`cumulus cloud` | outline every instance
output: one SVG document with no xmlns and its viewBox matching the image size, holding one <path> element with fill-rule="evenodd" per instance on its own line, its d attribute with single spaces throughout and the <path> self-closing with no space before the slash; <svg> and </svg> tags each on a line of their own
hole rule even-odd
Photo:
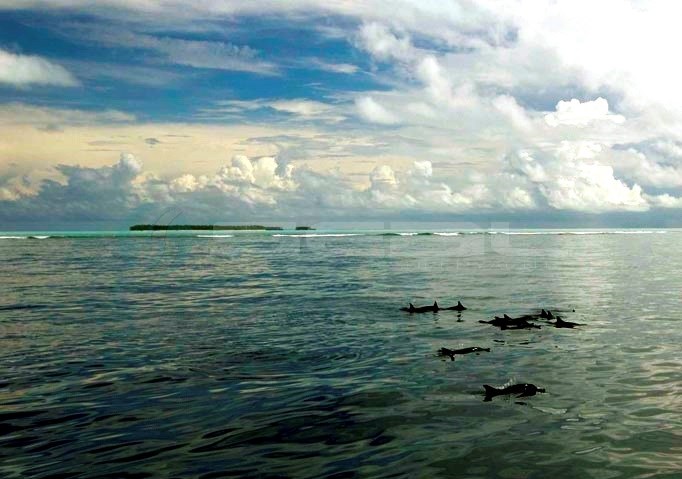
<svg viewBox="0 0 682 479">
<path fill-rule="evenodd" d="M 581 102 L 575 98 L 569 101 L 559 101 L 556 106 L 556 112 L 547 114 L 545 118 L 546 123 L 554 128 L 560 125 L 567 125 L 584 127 L 598 121 L 610 121 L 616 123 L 623 123 L 625 120 L 624 116 L 611 114 L 609 110 L 608 100 L 600 97 L 593 101 Z"/>
<path fill-rule="evenodd" d="M 496 97 L 492 101 L 492 106 L 508 119 L 514 127 L 524 131 L 528 131 L 532 129 L 532 120 L 524 108 L 520 106 L 514 97 L 507 95 L 501 95 Z"/>
<path fill-rule="evenodd" d="M 661 208 L 678 209 L 682 209 L 682 197 L 675 197 L 668 194 L 659 195 L 647 196 L 648 199 L 653 206 Z"/>
<path fill-rule="evenodd" d="M 177 193 L 186 193 L 194 191 L 199 188 L 202 183 L 205 185 L 207 183 L 204 176 L 204 181 L 198 180 L 194 175 L 190 174 L 185 174 L 171 180 L 169 186 L 171 191 Z"/>
<path fill-rule="evenodd" d="M 80 85 L 78 80 L 67 70 L 63 67 L 46 59 L 39 56 L 29 55 L 22 55 L 16 54 L 0 49 L 0 83 L 8 84 L 15 87 L 24 87 L 32 85 L 46 85 L 66 87 L 72 87 Z"/>
<path fill-rule="evenodd" d="M 4 177 L 0 177 L 0 201 L 12 201 L 20 199 L 22 197 L 29 196 L 34 193 L 31 188 L 31 182 L 27 175 L 7 175 Z"/>
<path fill-rule="evenodd" d="M 501 173 L 484 178 L 466 175 L 457 181 L 442 179 L 429 160 L 418 160 L 406 169 L 397 170 L 387 165 L 378 165 L 369 173 L 365 186 L 359 187 L 348 183 L 336 173 L 320 174 L 303 167 L 297 168 L 274 157 L 248 157 L 238 154 L 215 174 L 196 177 L 189 173 L 167 180 L 143 175 L 141 162 L 130 154 L 123 154 L 115 165 L 98 168 L 62 165 L 57 168 L 64 181 L 45 180 L 35 193 L 8 192 L 0 184 L 0 215 L 5 221 L 27 216 L 32 218 L 107 219 L 138 217 L 141 211 L 176 207 L 200 221 L 227 221 L 253 217 L 287 217 L 306 215 L 369 217 L 376 215 L 398 215 L 409 211 L 446 214 L 477 213 L 503 210 L 509 212 L 535 211 L 539 208 L 578 212 L 644 211 L 650 208 L 681 208 L 682 199 L 668 194 L 647 196 L 637 184 L 630 186 L 614 176 L 613 168 L 598 162 L 593 149 L 564 145 L 557 151 L 521 151 L 508 159 L 508 168 Z"/>
<path fill-rule="evenodd" d="M 626 178 L 630 179 L 644 185 L 659 188 L 682 188 L 682 151 L 676 143 L 655 141 L 631 145 L 626 145 L 612 152 L 612 163 L 615 169 Z"/>
<path fill-rule="evenodd" d="M 68 165 L 58 165 L 56 169 L 62 177 L 64 181 L 48 180 L 43 181 L 37 192 L 1 201 L 0 214 L 7 221 L 46 219 L 57 220 L 97 220 L 124 217 L 144 202 L 145 192 L 136 182 L 142 170 L 142 163 L 131 154 L 123 153 L 116 164 L 100 168 L 92 168 Z"/>
<path fill-rule="evenodd" d="M 527 189 L 537 192 L 544 200 L 549 207 L 554 209 L 587 212 L 628 211 L 644 211 L 649 207 L 640 186 L 636 184 L 629 186 L 621 180 L 615 177 L 613 168 L 599 162 L 596 158 L 601 150 L 601 145 L 593 144 L 563 142 L 556 150 L 548 152 L 538 151 L 529 152 L 524 150 L 513 154 L 509 161 L 512 173 L 519 175 L 526 184 Z"/>
</svg>

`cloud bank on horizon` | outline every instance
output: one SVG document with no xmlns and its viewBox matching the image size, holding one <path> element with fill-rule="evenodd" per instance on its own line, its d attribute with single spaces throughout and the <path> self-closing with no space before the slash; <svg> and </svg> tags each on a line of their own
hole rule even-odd
<svg viewBox="0 0 682 479">
<path fill-rule="evenodd" d="M 191 5 L 175 0 L 102 0 L 95 5 L 83 0 L 0 0 L 0 170 L 0 225 L 48 219 L 54 222 L 97 221 L 145 216 L 170 207 L 185 210 L 188 220 L 212 222 L 240 221 L 255 217 L 283 218 L 308 215 L 322 218 L 405 217 L 492 214 L 502 217 L 537 214 L 545 218 L 564 214 L 599 215 L 626 213 L 679 219 L 682 207 L 682 69 L 675 60 L 675 47 L 682 36 L 676 21 L 682 9 L 672 2 L 609 0 L 603 2 L 507 0 L 421 2 L 412 0 L 351 2 L 206 1 Z"/>
</svg>

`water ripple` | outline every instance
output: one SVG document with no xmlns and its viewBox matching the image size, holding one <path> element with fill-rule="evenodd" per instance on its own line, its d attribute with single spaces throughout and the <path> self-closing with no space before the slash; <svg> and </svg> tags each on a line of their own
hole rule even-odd
<svg viewBox="0 0 682 479">
<path fill-rule="evenodd" d="M 320 236 L 295 240 L 240 234 L 218 242 L 199 238 L 50 238 L 43 241 L 0 241 L 3 293 L 0 315 L 0 441 L 1 477 L 145 478 L 150 477 L 446 477 L 675 477 L 681 468 L 679 397 L 682 393 L 680 303 L 682 259 L 678 256 L 682 234 L 463 234 L 452 235 Z M 504 313 L 514 316 L 535 312 L 544 307 L 584 325 L 568 331 L 540 322 L 540 330 L 502 331 L 477 322 Z M 548 393 L 522 399 L 501 397 L 483 403 L 483 384 L 503 385 L 511 380 L 536 383 Z M 425 304 L 436 299 L 443 305 L 461 300 L 470 310 L 413 316 L 397 310 L 409 302 Z M 442 361 L 435 353 L 441 347 L 490 347 L 489 353 Z"/>
</svg>

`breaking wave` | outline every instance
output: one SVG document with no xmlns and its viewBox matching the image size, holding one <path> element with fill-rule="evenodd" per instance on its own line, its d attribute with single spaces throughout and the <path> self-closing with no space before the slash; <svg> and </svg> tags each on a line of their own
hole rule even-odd
<svg viewBox="0 0 682 479">
<path fill-rule="evenodd" d="M 46 239 L 50 238 L 50 236 L 42 235 L 29 235 L 25 236 L 11 235 L 2 235 L 4 236 L 0 236 L 0 239 Z"/>
<path fill-rule="evenodd" d="M 293 237 L 304 238 L 325 237 L 338 237 L 361 236 L 365 235 L 361 233 L 320 233 L 318 234 L 275 234 L 271 236 L 276 237 Z"/>
</svg>

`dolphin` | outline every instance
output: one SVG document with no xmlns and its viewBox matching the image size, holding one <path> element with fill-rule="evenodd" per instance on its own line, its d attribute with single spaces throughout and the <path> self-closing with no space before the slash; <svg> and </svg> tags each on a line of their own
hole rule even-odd
<svg viewBox="0 0 682 479">
<path fill-rule="evenodd" d="M 462 311 L 468 309 L 463 305 L 462 305 L 461 301 L 458 301 L 457 305 L 451 307 L 443 308 L 441 309 L 448 310 Z"/>
<path fill-rule="evenodd" d="M 538 392 L 545 393 L 545 389 L 539 388 L 533 384 L 525 383 L 521 384 L 516 384 L 499 389 L 488 385 L 483 385 L 485 392 L 485 397 L 484 401 L 491 401 L 493 397 L 500 395 L 509 395 L 513 394 L 518 395 L 515 397 L 527 397 L 536 395 Z"/>
<path fill-rule="evenodd" d="M 434 301 L 434 305 L 430 306 L 415 307 L 411 302 L 408 308 L 400 308 L 401 311 L 412 313 L 417 313 L 436 312 L 440 309 L 436 301 Z"/>
<path fill-rule="evenodd" d="M 499 327 L 504 330 L 509 329 L 528 329 L 533 328 L 538 329 L 542 328 L 539 326 L 528 322 L 529 318 L 531 321 L 533 318 L 529 316 L 524 316 L 517 318 L 513 318 L 504 313 L 503 317 L 494 316 L 496 317 L 493 320 L 489 321 L 479 321 L 479 323 L 490 324 Z"/>
<path fill-rule="evenodd" d="M 411 303 L 410 302 L 408 307 L 402 307 L 401 306 L 400 311 L 409 312 L 411 313 L 414 312 L 415 308 L 413 304 Z"/>
<path fill-rule="evenodd" d="M 556 328 L 574 328 L 575 326 L 579 326 L 582 324 L 572 322 L 564 321 L 561 317 L 557 316 L 555 322 L 549 324 L 553 324 Z"/>
<path fill-rule="evenodd" d="M 450 357 L 453 362 L 456 354 L 464 355 L 463 354 L 475 353 L 479 353 L 485 351 L 490 353 L 490 348 L 482 348 L 477 346 L 475 347 L 471 347 L 460 349 L 452 350 L 444 347 L 439 350 L 438 353 L 439 356 L 446 356 Z"/>
</svg>

